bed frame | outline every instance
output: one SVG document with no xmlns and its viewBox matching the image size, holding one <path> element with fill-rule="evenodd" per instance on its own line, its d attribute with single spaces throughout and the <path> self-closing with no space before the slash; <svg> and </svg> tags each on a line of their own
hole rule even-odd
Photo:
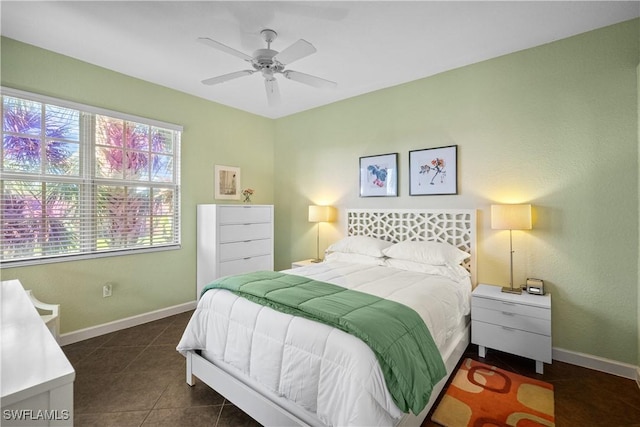
<svg viewBox="0 0 640 427">
<path fill-rule="evenodd" d="M 463 266 L 470 272 L 473 287 L 476 283 L 476 211 L 464 209 L 448 210 L 413 209 L 347 209 L 347 235 L 364 235 L 394 242 L 410 240 L 447 242 L 471 254 Z M 255 385 L 250 385 L 247 380 L 204 358 L 193 350 L 186 353 L 186 382 L 193 387 L 195 376 L 264 426 L 296 426 L 319 425 L 319 420 L 308 413 L 299 409 L 284 399 L 270 395 Z M 443 357 L 448 374 L 434 388 L 427 406 L 420 414 L 408 414 L 400 421 L 399 426 L 420 426 L 458 363 L 469 343 L 469 321 L 444 351 Z"/>
</svg>

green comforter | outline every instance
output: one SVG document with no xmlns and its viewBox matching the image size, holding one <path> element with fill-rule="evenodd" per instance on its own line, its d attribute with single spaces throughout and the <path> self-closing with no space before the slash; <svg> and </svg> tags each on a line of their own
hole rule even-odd
<svg viewBox="0 0 640 427">
<path fill-rule="evenodd" d="M 339 286 L 314 280 L 309 278 L 269 271 L 262 271 L 222 278 L 205 287 L 204 291 L 217 288 L 225 289 L 254 302 L 282 312 L 321 322 L 352 334 L 367 343 L 377 357 L 390 392 L 396 404 L 402 411 L 417 414 L 425 407 L 434 385 L 446 375 L 446 369 L 431 335 L 423 321 L 415 311 L 405 305 L 360 292 L 346 289 Z"/>
</svg>

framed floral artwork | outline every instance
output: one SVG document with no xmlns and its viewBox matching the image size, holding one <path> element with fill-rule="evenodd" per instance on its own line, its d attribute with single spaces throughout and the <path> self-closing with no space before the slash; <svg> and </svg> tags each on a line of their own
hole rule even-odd
<svg viewBox="0 0 640 427">
<path fill-rule="evenodd" d="M 449 195 L 458 193 L 457 184 L 457 145 L 450 146 L 418 150 L 409 151 L 409 155 L 410 195 Z"/>
<path fill-rule="evenodd" d="M 398 153 L 391 153 L 389 154 L 360 157 L 360 197 L 396 197 L 398 194 L 397 182 L 398 166 Z"/>
<path fill-rule="evenodd" d="M 215 165 L 214 172 L 214 189 L 215 199 L 230 200 L 240 200 L 241 193 L 240 174 L 240 168 L 220 165 Z"/>
</svg>

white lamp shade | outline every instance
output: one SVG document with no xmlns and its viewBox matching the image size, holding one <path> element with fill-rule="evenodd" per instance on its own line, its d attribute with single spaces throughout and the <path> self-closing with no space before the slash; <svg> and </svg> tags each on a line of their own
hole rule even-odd
<svg viewBox="0 0 640 427">
<path fill-rule="evenodd" d="M 508 204 L 504 205 L 491 205 L 491 229 L 508 230 L 523 230 L 532 229 L 532 210 L 530 204 Z"/>
<path fill-rule="evenodd" d="M 335 221 L 336 217 L 336 208 L 329 206 L 322 206 L 310 205 L 308 212 L 308 218 L 309 222 L 331 222 Z"/>
</svg>

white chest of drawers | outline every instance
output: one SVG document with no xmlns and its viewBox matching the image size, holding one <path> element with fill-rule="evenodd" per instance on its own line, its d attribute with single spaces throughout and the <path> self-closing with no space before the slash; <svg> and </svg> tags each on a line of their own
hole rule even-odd
<svg viewBox="0 0 640 427">
<path fill-rule="evenodd" d="M 471 341 L 479 346 L 479 356 L 484 357 L 486 353 L 486 348 L 492 348 L 536 360 L 536 372 L 541 374 L 545 363 L 552 363 L 551 310 L 551 295 L 547 294 L 542 296 L 523 293 L 519 295 L 501 292 L 501 287 L 481 284 L 473 291 L 471 316 L 472 320 Z"/>
<path fill-rule="evenodd" d="M 273 205 L 232 205 L 204 204 L 197 206 L 197 296 L 198 300 L 203 288 L 217 278 L 229 275 L 261 270 L 273 270 Z"/>
</svg>

